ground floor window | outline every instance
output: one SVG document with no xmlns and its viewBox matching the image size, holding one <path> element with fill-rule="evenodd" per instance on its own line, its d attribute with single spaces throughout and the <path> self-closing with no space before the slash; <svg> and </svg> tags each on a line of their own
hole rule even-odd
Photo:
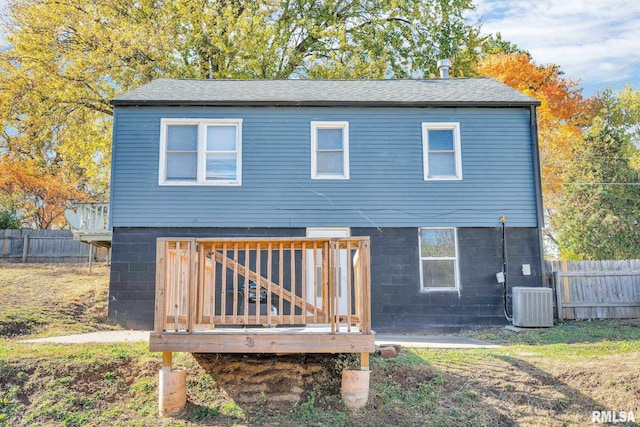
<svg viewBox="0 0 640 427">
<path fill-rule="evenodd" d="M 455 228 L 419 228 L 419 235 L 420 270 L 421 284 L 421 290 L 425 291 L 442 290 L 458 290 L 458 284 L 457 233 Z"/>
</svg>

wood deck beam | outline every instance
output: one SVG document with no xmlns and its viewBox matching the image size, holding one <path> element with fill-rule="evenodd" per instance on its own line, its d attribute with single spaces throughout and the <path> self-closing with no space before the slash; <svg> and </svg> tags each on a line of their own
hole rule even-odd
<svg viewBox="0 0 640 427">
<path fill-rule="evenodd" d="M 327 334 L 314 332 L 304 333 L 258 332 L 244 332 L 238 331 L 226 333 L 172 333 L 150 333 L 149 349 L 153 352 L 227 353 L 367 353 L 375 351 L 375 334 L 363 335 L 355 333 L 347 333 Z"/>
</svg>

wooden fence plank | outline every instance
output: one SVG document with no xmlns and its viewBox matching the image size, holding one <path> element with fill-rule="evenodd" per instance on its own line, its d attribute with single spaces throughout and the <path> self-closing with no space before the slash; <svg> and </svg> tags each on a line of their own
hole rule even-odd
<svg viewBox="0 0 640 427">
<path fill-rule="evenodd" d="M 571 290 L 569 284 L 569 278 L 565 277 L 562 284 L 563 288 L 563 303 L 567 303 L 571 301 Z M 566 309 L 565 307 L 565 311 L 563 314 L 563 318 L 573 318 L 573 313 L 571 309 Z M 566 260 L 561 263 L 562 268 L 561 272 L 566 272 L 568 268 Z"/>
<path fill-rule="evenodd" d="M 576 302 L 572 303 L 566 303 L 564 307 L 576 308 L 594 307 L 592 308 L 600 307 L 640 307 L 640 302 Z"/>
<path fill-rule="evenodd" d="M 636 318 L 640 317 L 640 262 L 636 260 L 610 261 L 577 261 L 554 263 L 554 269 L 560 269 L 554 273 L 556 287 L 558 314 L 559 319 L 626 318 L 632 317 Z"/>
<path fill-rule="evenodd" d="M 0 247 L 0 262 L 20 262 L 24 261 L 32 263 L 45 263 L 85 262 L 87 258 L 87 245 L 73 239 L 73 233 L 68 230 L 37 230 L 33 229 L 11 230 L 0 230 Z M 105 248 L 97 248 L 96 259 L 107 260 L 109 251 Z M 27 238 L 29 245 L 24 245 Z"/>
<path fill-rule="evenodd" d="M 640 276 L 640 271 L 630 270 L 626 271 L 571 271 L 561 272 L 562 277 L 584 277 L 588 278 L 593 277 L 616 277 L 620 276 L 625 277 L 632 276 Z"/>
</svg>

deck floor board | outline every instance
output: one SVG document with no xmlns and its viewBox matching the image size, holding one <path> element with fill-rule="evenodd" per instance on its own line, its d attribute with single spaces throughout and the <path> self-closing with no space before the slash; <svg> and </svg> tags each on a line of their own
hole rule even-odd
<svg viewBox="0 0 640 427">
<path fill-rule="evenodd" d="M 150 351 L 173 352 L 209 353 L 340 353 L 371 352 L 375 351 L 375 333 L 364 335 L 358 332 L 339 332 L 332 334 L 328 332 L 328 328 L 315 327 L 289 328 L 222 328 L 205 331 L 197 331 L 192 333 L 180 332 L 151 333 L 149 341 Z"/>
</svg>

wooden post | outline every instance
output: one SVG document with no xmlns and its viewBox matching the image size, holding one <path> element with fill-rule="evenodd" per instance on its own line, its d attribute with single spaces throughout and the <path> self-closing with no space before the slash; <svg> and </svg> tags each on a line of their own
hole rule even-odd
<svg viewBox="0 0 640 427">
<path fill-rule="evenodd" d="M 88 254 L 89 262 L 89 273 L 91 276 L 92 272 L 93 256 L 93 244 L 91 241 L 89 244 L 89 256 Z"/>
<path fill-rule="evenodd" d="M 172 352 L 163 352 L 163 360 L 162 364 L 163 370 L 171 370 L 172 368 Z"/>
<path fill-rule="evenodd" d="M 186 320 L 187 322 L 186 329 L 188 333 L 193 333 L 196 320 L 196 306 L 197 286 L 202 284 L 197 278 L 198 270 L 197 255 L 197 243 L 193 241 L 189 243 L 188 250 L 189 274 L 188 272 L 186 307 Z M 204 264 L 201 269 L 204 270 Z"/>
<path fill-rule="evenodd" d="M 351 256 L 351 241 L 347 240 L 346 248 L 347 256 L 346 268 L 347 270 L 346 296 L 347 308 L 347 331 L 351 333 L 351 329 L 352 319 L 351 317 L 352 313 L 352 303 L 351 298 L 352 294 L 351 290 L 354 283 L 352 280 L 352 264 L 353 260 Z"/>
<path fill-rule="evenodd" d="M 157 333 L 162 333 L 166 328 L 166 299 L 169 295 L 165 294 L 167 275 L 166 277 L 167 250 L 167 245 L 164 240 L 158 239 L 156 243 L 156 272 L 155 305 L 154 332 Z"/>
<path fill-rule="evenodd" d="M 291 285 L 290 293 L 291 291 L 290 312 L 290 321 L 289 319 L 290 324 L 295 324 L 295 313 L 296 285 L 296 281 L 295 283 L 296 278 L 295 271 L 296 267 L 295 258 L 295 247 L 293 242 L 291 242 L 290 247 L 290 279 Z"/>
<path fill-rule="evenodd" d="M 560 285 L 560 273 L 554 270 L 553 275 L 555 285 L 556 297 L 556 306 L 557 310 L 558 320 L 562 321 L 564 318 L 564 304 L 563 289 Z"/>
<path fill-rule="evenodd" d="M 5 228 L 4 233 L 3 256 L 8 256 L 10 253 L 10 241 L 11 243 L 10 234 L 10 230 Z"/>
<path fill-rule="evenodd" d="M 364 371 L 369 371 L 369 354 L 368 352 L 364 352 L 360 354 L 361 366 L 361 370 Z"/>
<path fill-rule="evenodd" d="M 222 248 L 223 259 L 222 260 L 222 277 L 220 291 L 220 297 L 221 301 L 220 304 L 221 324 L 225 324 L 225 321 L 227 313 L 226 302 L 227 280 L 227 267 L 228 251 L 228 247 L 226 243 L 223 243 Z"/>
<path fill-rule="evenodd" d="M 211 263 L 210 271 L 207 271 L 206 264 L 207 266 L 207 251 L 202 246 L 200 247 L 201 273 L 201 286 L 205 286 L 206 283 L 210 283 L 209 289 L 202 289 L 203 299 L 207 292 L 209 292 L 209 304 L 210 308 L 209 317 L 209 323 L 215 327 L 214 320 L 215 315 L 216 299 L 217 266 L 217 263 L 215 253 L 217 253 L 218 249 L 215 243 L 211 243 Z M 226 283 L 222 282 L 222 287 L 226 287 Z M 204 310 L 205 305 L 203 301 L 202 306 Z"/>
<path fill-rule="evenodd" d="M 26 263 L 28 258 L 29 240 L 29 235 L 27 234 L 25 234 L 23 238 L 23 246 L 22 263 Z"/>
<path fill-rule="evenodd" d="M 563 302 L 562 300 L 563 305 L 571 302 L 571 295 L 570 284 L 568 275 L 564 275 L 563 278 Z M 572 308 L 565 308 L 564 310 L 563 317 L 559 320 L 567 319 L 571 319 L 576 316 L 573 316 L 574 312 Z M 561 266 L 561 270 L 564 274 L 568 272 L 568 267 L 566 261 L 562 261 Z"/>
</svg>

